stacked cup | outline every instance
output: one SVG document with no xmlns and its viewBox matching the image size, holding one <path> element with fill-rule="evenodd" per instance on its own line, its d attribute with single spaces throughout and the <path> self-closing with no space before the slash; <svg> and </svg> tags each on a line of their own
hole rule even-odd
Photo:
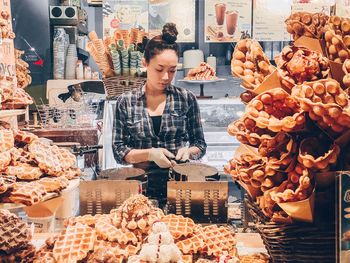
<svg viewBox="0 0 350 263">
<path fill-rule="evenodd" d="M 77 49 L 75 44 L 69 44 L 67 51 L 66 59 L 65 78 L 68 79 L 75 79 L 76 77 L 76 66 L 78 58 L 77 57 Z"/>
<path fill-rule="evenodd" d="M 64 79 L 65 58 L 65 36 L 66 34 L 64 29 L 62 28 L 56 28 L 54 32 L 53 51 L 53 60 L 54 67 L 53 69 L 54 79 Z"/>
</svg>

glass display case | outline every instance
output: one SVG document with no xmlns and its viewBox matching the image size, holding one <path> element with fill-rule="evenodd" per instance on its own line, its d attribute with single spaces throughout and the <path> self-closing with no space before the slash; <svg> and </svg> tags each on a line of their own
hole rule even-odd
<svg viewBox="0 0 350 263">
<path fill-rule="evenodd" d="M 244 114 L 245 106 L 238 98 L 224 98 L 218 99 L 198 100 L 200 108 L 204 134 L 207 145 L 207 152 L 202 161 L 207 164 L 216 167 L 221 172 L 223 171 L 223 167 L 233 156 L 235 149 L 238 147 L 239 143 L 236 139 L 227 133 L 227 126 L 233 121 L 237 119 Z"/>
</svg>

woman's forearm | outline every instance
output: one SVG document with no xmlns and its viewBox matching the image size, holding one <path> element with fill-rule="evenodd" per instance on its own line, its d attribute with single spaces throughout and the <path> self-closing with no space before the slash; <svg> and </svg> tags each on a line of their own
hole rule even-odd
<svg viewBox="0 0 350 263">
<path fill-rule="evenodd" d="M 127 163 L 131 164 L 143 162 L 148 161 L 149 151 L 151 149 L 132 149 L 124 158 Z"/>
</svg>

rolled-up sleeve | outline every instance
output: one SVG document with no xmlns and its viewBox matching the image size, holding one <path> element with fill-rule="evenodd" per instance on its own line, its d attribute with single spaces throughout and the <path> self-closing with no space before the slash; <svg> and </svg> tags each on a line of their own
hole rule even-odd
<svg viewBox="0 0 350 263">
<path fill-rule="evenodd" d="M 112 145 L 114 157 L 117 163 L 124 164 L 128 164 L 124 159 L 127 154 L 132 150 L 128 145 L 129 141 L 130 141 L 130 137 L 129 133 L 127 129 L 127 113 L 126 102 L 123 96 L 120 96 L 117 100 L 115 113 L 113 125 L 113 141 Z"/>
<path fill-rule="evenodd" d="M 203 157 L 205 155 L 207 146 L 204 137 L 203 130 L 201 122 L 201 118 L 200 113 L 199 106 L 194 94 L 193 93 L 189 93 L 188 101 L 189 109 L 188 107 L 187 118 L 187 122 L 189 141 L 189 145 L 190 147 L 195 146 L 199 148 L 200 149 L 200 153 L 195 156 L 194 155 L 194 159 L 198 159 Z"/>
</svg>

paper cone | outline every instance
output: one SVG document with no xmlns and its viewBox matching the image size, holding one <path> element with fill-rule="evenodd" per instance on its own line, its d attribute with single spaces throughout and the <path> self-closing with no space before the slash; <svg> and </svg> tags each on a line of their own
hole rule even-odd
<svg viewBox="0 0 350 263">
<path fill-rule="evenodd" d="M 343 78 L 345 74 L 342 69 L 343 64 L 332 61 L 329 61 L 330 65 L 331 75 L 332 78 L 339 82 L 342 88 L 345 89 L 347 89 L 346 88 L 343 82 Z"/>
<path fill-rule="evenodd" d="M 248 184 L 243 183 L 245 182 L 239 181 L 239 183 L 247 192 L 251 198 L 255 201 L 258 196 L 262 196 L 263 194 L 260 188 L 256 188 Z"/>
<path fill-rule="evenodd" d="M 258 158 L 262 158 L 261 157 L 258 153 L 257 149 L 248 145 L 244 144 L 240 144 L 236 149 L 235 151 L 234 158 L 239 158 L 241 155 L 246 154 L 250 154 Z"/>
<path fill-rule="evenodd" d="M 298 47 L 302 47 L 307 48 L 313 51 L 317 51 L 321 53 L 324 56 L 326 56 L 325 48 L 325 44 L 323 40 L 317 39 L 312 38 L 304 36 L 299 37 L 294 43 L 295 46 Z"/>
<path fill-rule="evenodd" d="M 62 197 L 58 197 L 50 200 L 33 205 L 28 207 L 24 207 L 24 210 L 29 217 L 45 217 L 53 215 L 61 205 L 63 203 L 63 199 Z"/>
<path fill-rule="evenodd" d="M 259 94 L 271 89 L 278 88 L 282 88 L 282 86 L 278 74 L 277 70 L 273 71 L 258 87 L 252 90 L 249 90 L 256 94 Z"/>
<path fill-rule="evenodd" d="M 314 214 L 315 194 L 315 190 L 314 190 L 309 198 L 306 199 L 301 201 L 294 202 L 278 203 L 282 210 L 284 211 L 295 220 L 307 222 L 312 223 L 314 219 Z"/>
</svg>

